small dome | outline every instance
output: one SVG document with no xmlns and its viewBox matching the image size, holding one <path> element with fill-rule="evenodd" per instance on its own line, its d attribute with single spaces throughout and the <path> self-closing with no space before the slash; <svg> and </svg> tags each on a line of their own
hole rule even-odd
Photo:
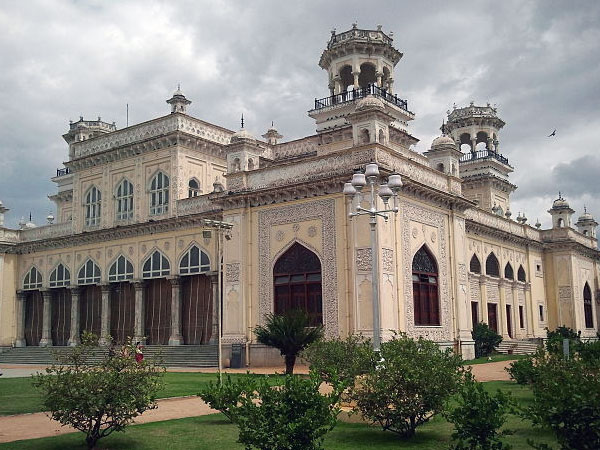
<svg viewBox="0 0 600 450">
<path fill-rule="evenodd" d="M 448 146 L 448 145 L 456 147 L 456 145 L 453 139 L 448 136 L 444 135 L 443 135 L 434 139 L 431 146 L 432 148 L 437 147 L 444 146 Z"/>
<path fill-rule="evenodd" d="M 586 210 L 588 209 L 584 207 L 584 213 L 578 218 L 578 222 L 595 222 L 595 220 L 591 214 Z"/>
<path fill-rule="evenodd" d="M 244 128 L 242 128 L 237 132 L 233 135 L 231 137 L 230 142 L 232 143 L 244 140 L 256 140 L 256 138 Z"/>
<path fill-rule="evenodd" d="M 568 203 L 565 199 L 560 196 L 553 202 L 553 208 L 569 208 L 569 204 Z"/>
<path fill-rule="evenodd" d="M 384 103 L 379 99 L 369 94 L 368 96 L 358 101 L 355 111 L 361 111 L 371 109 L 378 109 L 384 111 L 385 107 Z"/>
</svg>

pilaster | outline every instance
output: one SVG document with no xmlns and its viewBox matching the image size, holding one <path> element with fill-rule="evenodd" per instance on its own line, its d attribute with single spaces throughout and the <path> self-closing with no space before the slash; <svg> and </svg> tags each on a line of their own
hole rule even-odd
<svg viewBox="0 0 600 450">
<path fill-rule="evenodd" d="M 535 310 L 532 299 L 531 290 L 531 283 L 529 282 L 524 283 L 525 297 L 525 302 L 528 307 L 529 313 L 527 316 L 528 321 L 527 334 L 527 338 L 532 338 L 536 336 L 535 329 L 535 317 L 537 317 L 538 312 Z M 547 314 L 547 310 L 545 313 Z"/>
<path fill-rule="evenodd" d="M 218 276 L 217 272 L 210 272 L 208 275 L 210 279 L 211 283 L 212 293 L 212 318 L 211 337 L 209 341 L 210 344 L 216 344 L 218 340 L 218 317 L 219 309 L 217 304 L 218 296 Z"/>
<path fill-rule="evenodd" d="M 483 322 L 489 325 L 487 297 L 486 280 L 486 276 L 482 274 L 479 278 L 480 290 L 480 296 L 481 300 L 480 311 L 481 313 L 480 322 Z"/>
<path fill-rule="evenodd" d="M 43 310 L 42 329 L 42 333 L 39 345 L 41 347 L 47 347 L 52 346 L 51 327 L 51 307 L 52 309 L 51 301 L 52 295 L 50 289 L 45 289 L 41 291 L 43 298 Z"/>
<path fill-rule="evenodd" d="M 100 345 L 107 345 L 110 341 L 110 296 L 111 284 L 100 284 L 101 290 L 101 333 L 99 341 Z"/>
<path fill-rule="evenodd" d="M 81 289 L 77 286 L 75 286 L 70 288 L 71 294 L 71 311 L 70 332 L 70 336 L 68 344 L 70 346 L 74 346 L 80 343 L 80 324 L 79 305 Z"/>
<path fill-rule="evenodd" d="M 135 315 L 134 328 L 135 338 L 136 342 L 145 342 L 144 317 L 145 310 L 144 305 L 144 282 L 141 280 L 136 280 L 132 282 L 134 286 L 135 294 Z"/>
<path fill-rule="evenodd" d="M 172 292 L 171 299 L 171 334 L 169 340 L 169 345 L 179 345 L 183 344 L 182 330 L 181 325 L 181 299 L 180 290 L 181 278 L 178 276 L 174 276 L 168 279 L 170 280 Z"/>
<path fill-rule="evenodd" d="M 500 324 L 499 333 L 503 338 L 505 340 L 510 338 L 508 331 L 508 320 L 506 312 L 506 295 L 505 291 L 507 284 L 505 280 L 501 279 L 498 284 L 499 290 L 499 303 L 500 313 L 499 311 Z M 511 323 L 513 330 L 513 336 L 514 334 L 514 323 L 511 316 Z M 511 309 L 511 315 L 512 313 L 512 307 Z"/>
<path fill-rule="evenodd" d="M 15 347 L 26 347 L 25 332 L 25 311 L 26 291 L 21 290 L 17 290 L 16 294 L 17 298 L 16 307 L 16 334 Z"/>
</svg>

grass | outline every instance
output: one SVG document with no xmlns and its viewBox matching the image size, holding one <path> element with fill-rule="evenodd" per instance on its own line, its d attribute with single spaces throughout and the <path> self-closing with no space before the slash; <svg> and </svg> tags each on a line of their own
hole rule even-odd
<svg viewBox="0 0 600 450">
<path fill-rule="evenodd" d="M 243 449 L 242 445 L 236 442 L 238 437 L 237 428 L 219 414 L 158 422 L 129 427 L 125 433 L 116 433 L 100 441 L 100 449 L 149 449 L 186 449 L 190 448 L 211 450 L 230 449 Z M 380 428 L 361 424 L 339 422 L 335 429 L 327 435 L 324 445 L 327 450 L 368 449 L 400 449 L 404 448 L 430 450 L 448 447 L 453 427 L 440 416 L 437 416 L 428 423 L 417 429 L 416 437 L 409 439 L 403 439 L 390 432 L 382 432 Z M 57 450 L 81 449 L 85 447 L 82 433 L 71 433 L 53 437 L 0 444 L 0 449 L 40 449 Z M 505 441 L 517 449 L 531 448 L 526 443 L 527 439 L 556 446 L 556 442 L 546 431 L 532 428 L 528 422 L 510 415 L 506 428 L 514 431 L 513 435 L 507 437 Z M 532 394 L 529 388 L 510 382 L 499 381 L 483 383 L 487 391 L 494 392 L 498 389 L 510 392 L 514 399 L 524 407 L 532 401 Z M 176 379 L 183 374 L 174 374 Z"/>
<path fill-rule="evenodd" d="M 0 379 L 0 416 L 7 415 L 37 412 L 44 410 L 39 392 L 32 385 L 32 377 L 23 377 L 21 378 L 14 378 Z M 211 381 L 216 381 L 218 375 L 211 373 L 212 374 L 188 372 L 166 372 L 164 378 L 164 388 L 158 393 L 158 398 L 178 397 L 182 396 L 197 395 L 200 389 Z M 247 376 L 244 374 L 233 374 L 232 378 Z M 263 376 L 261 375 L 250 375 L 253 376 Z"/>
<path fill-rule="evenodd" d="M 493 362 L 513 360 L 522 359 L 526 357 L 526 355 L 520 355 L 512 354 L 514 355 L 502 354 L 494 354 L 489 357 L 482 357 L 470 360 L 464 362 L 465 365 L 470 365 L 483 364 Z"/>
</svg>

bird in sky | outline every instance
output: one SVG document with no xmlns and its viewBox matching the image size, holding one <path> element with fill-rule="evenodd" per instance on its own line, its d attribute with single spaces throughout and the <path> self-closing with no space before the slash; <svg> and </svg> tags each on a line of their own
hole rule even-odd
<svg viewBox="0 0 600 450">
<path fill-rule="evenodd" d="M 556 134 L 556 129 L 554 129 L 552 133 L 549 135 L 547 136 L 550 137 L 554 137 Z"/>
</svg>

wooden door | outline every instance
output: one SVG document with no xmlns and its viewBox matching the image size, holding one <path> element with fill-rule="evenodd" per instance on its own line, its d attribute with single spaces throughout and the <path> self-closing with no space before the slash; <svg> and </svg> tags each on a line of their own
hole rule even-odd
<svg viewBox="0 0 600 450">
<path fill-rule="evenodd" d="M 213 312 L 212 297 L 212 285 L 208 276 L 199 274 L 199 275 L 186 276 L 182 277 L 182 284 L 181 289 L 182 301 L 181 318 L 183 342 L 187 345 L 195 345 L 206 344 L 210 340 L 212 331 L 212 316 Z"/>
<path fill-rule="evenodd" d="M 25 309 L 25 340 L 27 346 L 38 346 L 41 340 L 43 319 L 43 298 L 41 292 L 38 290 L 33 290 L 26 293 L 24 309 Z"/>
<path fill-rule="evenodd" d="M 51 299 L 51 331 L 52 341 L 54 346 L 67 346 L 70 335 L 71 315 L 71 290 L 63 287 L 51 289 L 52 298 Z"/>
<path fill-rule="evenodd" d="M 148 279 L 145 288 L 145 295 L 144 299 L 145 305 L 145 326 L 147 341 L 147 345 L 168 345 L 171 328 L 171 284 L 166 278 Z"/>
<path fill-rule="evenodd" d="M 87 331 L 99 337 L 101 333 L 101 310 L 102 296 L 100 286 L 94 285 L 86 285 L 82 287 L 80 295 L 80 333 Z"/>
<path fill-rule="evenodd" d="M 110 334 L 115 344 L 122 344 L 126 343 L 128 339 L 134 337 L 135 309 L 135 290 L 133 284 L 129 282 L 120 282 L 111 284 L 110 299 Z"/>
<path fill-rule="evenodd" d="M 506 310 L 507 330 L 508 336 L 513 339 L 512 322 L 512 310 L 511 305 L 506 305 Z"/>
<path fill-rule="evenodd" d="M 478 302 L 471 302 L 471 308 L 472 320 L 473 330 L 475 327 L 479 322 L 478 306 Z"/>
<path fill-rule="evenodd" d="M 489 327 L 497 333 L 498 332 L 497 311 L 497 304 L 493 303 L 488 303 L 488 323 Z"/>
</svg>

